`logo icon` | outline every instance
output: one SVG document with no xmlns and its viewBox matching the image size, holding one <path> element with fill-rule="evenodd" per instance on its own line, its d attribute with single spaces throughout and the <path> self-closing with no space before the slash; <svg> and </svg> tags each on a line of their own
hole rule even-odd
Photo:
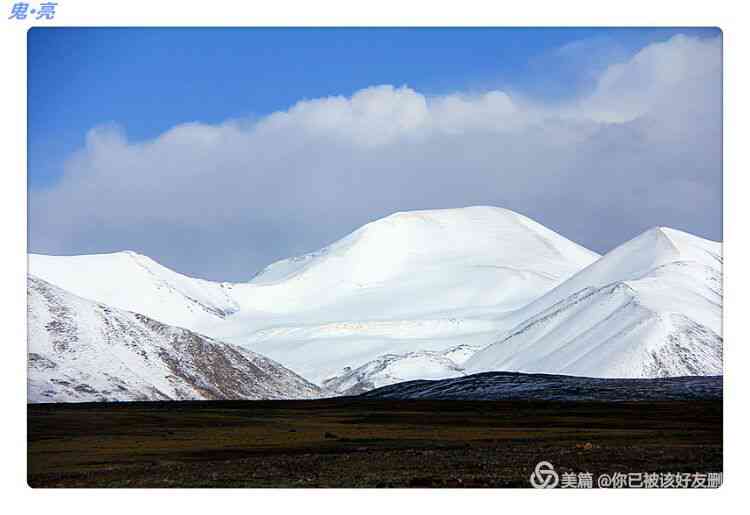
<svg viewBox="0 0 750 515">
<path fill-rule="evenodd" d="M 530 476 L 530 482 L 533 487 L 539 489 L 555 488 L 559 482 L 559 477 L 552 464 L 546 461 L 540 461 L 535 467 L 534 471 Z"/>
</svg>

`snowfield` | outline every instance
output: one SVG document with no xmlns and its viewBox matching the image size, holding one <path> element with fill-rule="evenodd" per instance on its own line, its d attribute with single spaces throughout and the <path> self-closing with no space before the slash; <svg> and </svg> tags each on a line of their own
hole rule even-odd
<svg viewBox="0 0 750 515">
<path fill-rule="evenodd" d="M 721 245 L 678 231 L 661 228 L 651 230 L 601 257 L 512 210 L 489 207 L 466 208 L 398 213 L 366 225 L 325 248 L 306 255 L 273 263 L 244 283 L 213 282 L 184 276 L 134 252 L 81 256 L 29 256 L 30 274 L 77 296 L 108 307 L 111 313 L 134 312 L 165 325 L 203 335 L 214 344 L 265 355 L 322 387 L 325 394 L 349 394 L 408 380 L 451 378 L 480 371 L 497 370 L 572 374 L 599 377 L 643 377 L 722 374 L 721 308 Z M 29 340 L 30 351 L 46 338 L 44 324 Z M 42 376 L 30 361 L 30 384 Z M 155 384 L 173 396 L 160 378 Z M 138 338 L 155 338 L 149 332 Z"/>
<path fill-rule="evenodd" d="M 82 297 L 101 302 L 113 307 L 145 314 L 166 324 L 193 329 L 209 324 L 214 320 L 221 320 L 238 311 L 239 307 L 230 296 L 231 284 L 210 282 L 181 275 L 161 265 L 149 258 L 131 251 L 116 252 L 118 253 L 75 256 L 50 256 L 34 254 L 29 255 L 29 273 L 39 278 Z"/>
</svg>

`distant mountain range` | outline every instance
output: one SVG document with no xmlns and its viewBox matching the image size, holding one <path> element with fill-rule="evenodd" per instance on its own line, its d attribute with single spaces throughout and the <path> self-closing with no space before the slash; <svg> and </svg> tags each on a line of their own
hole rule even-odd
<svg viewBox="0 0 750 515">
<path fill-rule="evenodd" d="M 350 394 L 408 380 L 454 378 L 481 371 L 545 372 L 595 377 L 656 377 L 722 374 L 721 297 L 721 244 L 666 228 L 652 229 L 601 257 L 517 213 L 493 207 L 470 208 L 399 213 L 366 225 L 346 237 L 315 253 L 274 263 L 245 283 L 220 283 L 186 277 L 134 252 L 81 256 L 29 256 L 29 400 L 92 400 L 113 394 L 115 386 L 104 374 L 120 377 L 92 355 L 111 355 L 113 342 L 148 358 L 149 367 L 132 372 L 140 378 L 131 398 L 222 398 L 226 396 L 281 398 Z M 219 380 L 208 395 L 195 386 L 168 387 L 164 376 L 180 377 L 158 355 L 167 343 L 174 357 L 188 351 L 177 345 L 175 334 L 205 342 L 195 356 L 252 356 L 266 364 L 282 382 L 262 391 L 263 376 L 244 370 L 249 389 L 229 388 Z M 71 308 L 77 325 L 65 348 L 52 344 L 65 322 L 51 316 Z M 73 387 L 49 386 L 72 377 L 100 393 L 90 398 Z M 73 358 L 68 353 L 85 351 L 91 359 Z M 41 292 L 54 291 L 55 306 Z M 101 328 L 128 328 L 112 332 Z"/>
</svg>

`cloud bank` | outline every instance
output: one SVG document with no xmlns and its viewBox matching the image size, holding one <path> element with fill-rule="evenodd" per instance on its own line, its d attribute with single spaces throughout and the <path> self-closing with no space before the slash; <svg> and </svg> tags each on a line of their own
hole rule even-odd
<svg viewBox="0 0 750 515">
<path fill-rule="evenodd" d="M 218 125 L 191 123 L 178 125 L 151 141 L 133 142 L 116 126 L 95 127 L 88 133 L 85 146 L 66 163 L 64 177 L 51 188 L 29 192 L 30 251 L 54 254 L 87 253 L 134 249 L 184 273 L 220 280 L 245 280 L 271 261 L 317 249 L 369 221 L 396 211 L 474 205 L 496 205 L 519 211 L 589 248 L 603 252 L 653 225 L 673 226 L 711 239 L 721 239 L 721 81 L 721 38 L 703 39 L 676 36 L 666 42 L 651 44 L 626 61 L 609 65 L 597 76 L 595 90 L 564 104 L 549 105 L 517 92 L 494 91 L 427 96 L 406 86 L 378 85 L 361 90 L 349 97 L 338 96 L 302 101 L 288 109 L 250 122 L 228 122 Z"/>
</svg>

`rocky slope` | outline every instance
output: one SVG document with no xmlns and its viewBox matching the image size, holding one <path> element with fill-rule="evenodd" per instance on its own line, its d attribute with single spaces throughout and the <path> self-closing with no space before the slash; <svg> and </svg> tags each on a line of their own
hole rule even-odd
<svg viewBox="0 0 750 515">
<path fill-rule="evenodd" d="M 140 314 L 129 312 L 78 297 L 36 277 L 29 276 L 28 283 L 28 397 L 30 402 L 58 402 L 210 399 L 265 399 L 314 398 L 321 395 L 318 388 L 274 361 L 244 349 L 223 343 L 188 330 L 167 325 Z"/>
</svg>

